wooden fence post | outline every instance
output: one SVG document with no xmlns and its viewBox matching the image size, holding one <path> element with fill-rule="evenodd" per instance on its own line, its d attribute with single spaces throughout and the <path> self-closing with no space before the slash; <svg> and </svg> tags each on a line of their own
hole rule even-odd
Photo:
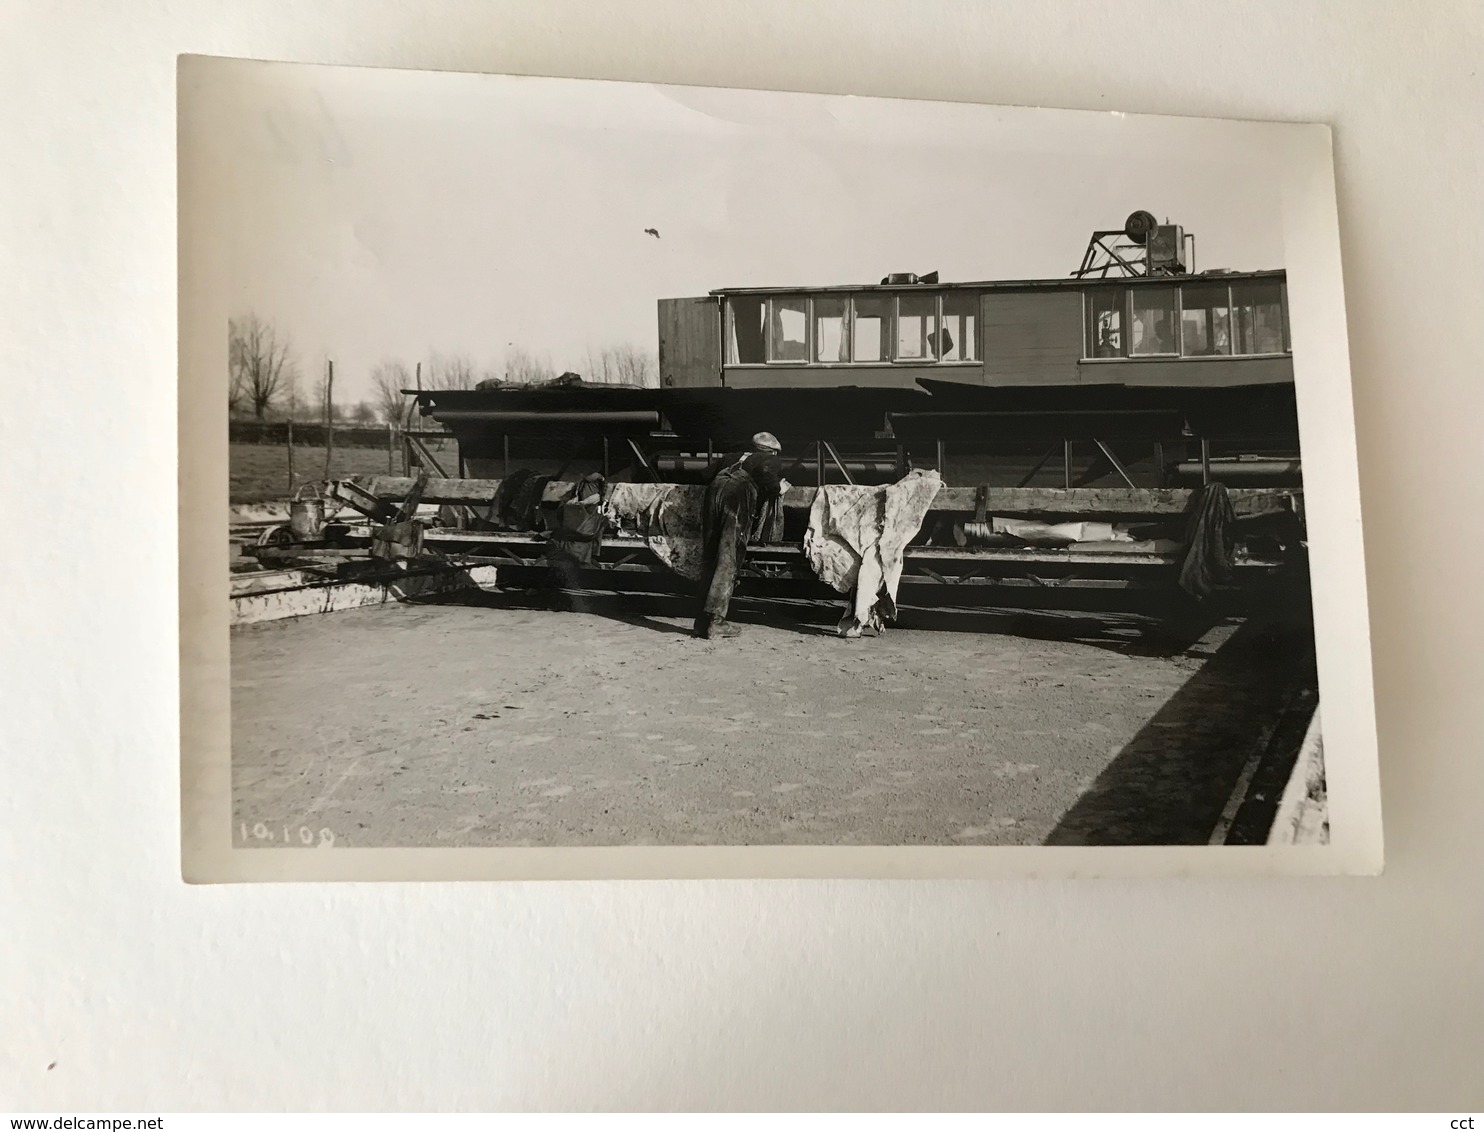
<svg viewBox="0 0 1484 1132">
<path fill-rule="evenodd" d="M 292 497 L 294 490 L 294 446 L 293 421 L 291 417 L 287 423 L 287 442 L 288 495 Z"/>
<path fill-rule="evenodd" d="M 334 367 L 333 359 L 326 359 L 326 390 L 324 407 L 326 434 L 326 451 L 324 473 L 323 479 L 327 481 L 331 479 L 331 466 L 334 437 L 333 412 L 333 389 Z"/>
</svg>

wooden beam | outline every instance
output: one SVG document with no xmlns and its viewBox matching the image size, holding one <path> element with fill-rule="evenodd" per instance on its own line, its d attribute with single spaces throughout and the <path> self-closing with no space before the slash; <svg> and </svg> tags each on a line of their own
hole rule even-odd
<svg viewBox="0 0 1484 1132">
<path fill-rule="evenodd" d="M 929 510 L 933 512 L 974 512 L 982 491 L 986 514 L 1005 517 L 1028 516 L 1177 516 L 1186 512 L 1194 489 L 1106 487 L 1061 488 L 1055 487 L 944 487 L 940 489 Z M 422 503 L 446 505 L 467 504 L 488 505 L 501 483 L 496 479 L 429 479 L 422 495 Z M 1233 488 L 1228 491 L 1239 518 L 1292 510 L 1290 500 L 1299 505 L 1303 495 L 1300 489 L 1276 488 Z M 403 477 L 370 476 L 356 480 L 358 487 L 379 499 L 400 503 L 409 495 L 416 481 Z M 813 503 L 817 488 L 797 485 L 784 494 L 784 507 L 808 510 Z M 559 502 L 569 497 L 574 484 L 554 480 L 546 486 L 543 501 Z"/>
<path fill-rule="evenodd" d="M 236 590 L 231 596 L 230 624 L 237 625 L 353 609 L 494 586 L 497 581 L 496 567 L 487 565 L 471 567 L 446 567 L 373 581 L 345 581 L 323 580 L 297 583 L 286 575 L 278 589 Z"/>
</svg>

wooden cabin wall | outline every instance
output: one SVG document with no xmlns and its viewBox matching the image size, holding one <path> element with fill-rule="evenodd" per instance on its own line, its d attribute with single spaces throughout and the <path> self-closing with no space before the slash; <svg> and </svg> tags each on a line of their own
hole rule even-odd
<svg viewBox="0 0 1484 1132">
<path fill-rule="evenodd" d="M 661 386 L 665 388 L 714 387 L 721 385 L 722 335 L 720 302 L 713 296 L 664 300 L 658 302 L 658 364 Z"/>
<path fill-rule="evenodd" d="M 984 382 L 989 385 L 1076 385 L 1079 381 L 1079 365 L 1082 355 L 1082 300 L 1079 290 L 1037 290 L 1021 292 L 1005 291 L 984 292 L 981 301 L 983 333 Z"/>
</svg>

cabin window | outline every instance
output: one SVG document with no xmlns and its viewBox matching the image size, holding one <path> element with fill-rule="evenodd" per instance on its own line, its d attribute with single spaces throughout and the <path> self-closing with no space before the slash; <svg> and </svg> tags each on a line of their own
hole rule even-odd
<svg viewBox="0 0 1484 1132">
<path fill-rule="evenodd" d="M 842 296 L 820 296 L 813 299 L 813 324 L 814 360 L 821 363 L 835 363 L 848 362 L 850 358 L 847 324 L 849 300 Z"/>
<path fill-rule="evenodd" d="M 1173 286 L 1099 287 L 1084 290 L 1085 327 L 1084 358 L 1161 357 L 1165 356 L 1216 357 L 1286 353 L 1289 349 L 1284 288 L 1281 279 L 1260 278 L 1223 281 L 1200 279 Z"/>
<path fill-rule="evenodd" d="M 1201 357 L 1229 355 L 1232 351 L 1230 294 L 1226 284 L 1186 284 L 1181 290 L 1182 353 L 1187 356 Z"/>
<path fill-rule="evenodd" d="M 940 361 L 977 361 L 977 324 L 979 297 L 977 293 L 951 292 L 943 296 L 938 356 Z"/>
<path fill-rule="evenodd" d="M 895 356 L 897 360 L 935 360 L 939 346 L 937 311 L 937 295 L 907 294 L 898 296 L 897 326 Z"/>
<path fill-rule="evenodd" d="M 1129 352 L 1131 356 L 1175 354 L 1177 350 L 1175 313 L 1176 307 L 1176 288 L 1160 286 L 1131 288 L 1131 306 Z"/>
<path fill-rule="evenodd" d="M 831 292 L 808 295 L 728 295 L 724 303 L 725 365 L 880 365 L 898 362 L 916 364 L 977 362 L 978 358 L 978 330 L 980 295 L 976 292 L 911 291 L 861 292 Z M 1117 317 L 1126 317 L 1126 307 Z"/>
<path fill-rule="evenodd" d="M 805 362 L 807 358 L 808 300 L 803 297 L 774 297 L 769 303 L 768 360 L 772 362 Z"/>
<path fill-rule="evenodd" d="M 1086 348 L 1088 356 L 1096 358 L 1116 358 L 1124 356 L 1124 325 L 1128 291 L 1122 288 L 1100 288 L 1087 293 L 1087 310 L 1088 316 Z"/>
<path fill-rule="evenodd" d="M 730 298 L 727 303 L 727 342 L 726 359 L 729 364 L 760 364 L 766 361 L 764 328 L 765 301 L 762 297 L 742 295 Z"/>
<path fill-rule="evenodd" d="M 891 298 L 885 295 L 858 295 L 852 300 L 853 316 L 851 321 L 854 362 L 883 362 L 887 360 L 887 345 L 890 339 L 889 334 Z"/>
<path fill-rule="evenodd" d="M 1274 354 L 1284 352 L 1283 302 L 1281 285 L 1278 280 L 1259 279 L 1233 282 L 1231 289 L 1235 352 L 1239 354 Z"/>
</svg>

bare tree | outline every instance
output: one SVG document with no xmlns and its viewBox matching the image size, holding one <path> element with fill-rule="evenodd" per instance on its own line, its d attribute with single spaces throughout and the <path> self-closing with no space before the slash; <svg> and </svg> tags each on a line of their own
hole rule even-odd
<svg viewBox="0 0 1484 1132">
<path fill-rule="evenodd" d="M 374 367 L 371 374 L 374 392 L 373 402 L 380 419 L 389 423 L 399 421 L 405 414 L 410 398 L 405 397 L 401 391 L 415 387 L 413 376 L 406 364 L 397 360 L 383 360 Z"/>
<path fill-rule="evenodd" d="M 229 416 L 236 417 L 244 411 L 247 401 L 247 388 L 245 356 L 245 344 L 236 331 L 234 320 L 229 320 L 229 379 L 228 400 Z"/>
<path fill-rule="evenodd" d="M 534 383 L 550 380 L 556 376 L 549 359 L 538 359 L 528 351 L 520 347 L 512 347 L 507 350 L 504 360 L 504 380 L 513 383 Z"/>
<path fill-rule="evenodd" d="M 378 412 L 371 402 L 362 400 L 356 404 L 351 414 L 351 418 L 358 424 L 369 425 L 375 424 L 379 420 Z"/>
<path fill-rule="evenodd" d="M 262 420 L 296 378 L 297 364 L 291 354 L 291 344 L 286 336 L 281 338 L 273 327 L 253 313 L 229 321 L 229 404 L 251 409 L 257 419 Z"/>
<path fill-rule="evenodd" d="M 657 365 L 651 353 L 626 345 L 595 351 L 590 348 L 586 352 L 587 368 L 587 377 L 594 382 L 615 383 L 649 386 L 657 385 Z"/>
<path fill-rule="evenodd" d="M 615 349 L 615 365 L 619 382 L 639 386 L 658 385 L 657 364 L 655 358 L 649 352 L 625 345 Z"/>
<path fill-rule="evenodd" d="M 584 377 L 591 382 L 609 383 L 617 380 L 611 350 L 594 351 L 590 346 L 586 351 L 586 360 L 584 372 Z"/>
<path fill-rule="evenodd" d="M 466 355 L 442 355 L 435 352 L 431 356 L 428 365 L 425 369 L 426 378 L 425 387 L 430 390 L 453 390 L 472 389 L 475 384 L 475 368 L 471 359 Z"/>
</svg>

